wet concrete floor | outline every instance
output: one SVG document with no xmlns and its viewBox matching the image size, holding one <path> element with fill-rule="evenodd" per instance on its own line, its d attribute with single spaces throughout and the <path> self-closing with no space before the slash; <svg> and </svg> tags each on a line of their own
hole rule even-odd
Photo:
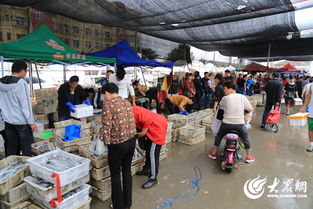
<svg viewBox="0 0 313 209">
<path fill-rule="evenodd" d="M 239 169 L 229 174 L 222 172 L 218 163 L 208 158 L 205 153 L 212 147 L 214 138 L 213 135 L 208 135 L 206 141 L 193 146 L 189 146 L 176 142 L 168 146 L 170 151 L 167 159 L 161 162 L 159 176 L 159 184 L 148 190 L 141 190 L 141 184 L 145 182 L 146 177 L 133 176 L 133 204 L 132 209 L 154 209 L 163 207 L 158 207 L 165 201 L 175 197 L 192 187 L 191 181 L 195 178 L 194 167 L 199 166 L 202 173 L 202 178 L 199 182 L 200 190 L 194 199 L 182 200 L 174 201 L 173 209 L 224 209 L 228 208 L 237 209 L 309 209 L 313 209 L 313 153 L 305 152 L 305 148 L 308 143 L 307 131 L 307 127 L 290 127 L 287 116 L 283 115 L 280 124 L 280 129 L 278 133 L 267 132 L 260 129 L 260 120 L 263 108 L 257 108 L 253 116 L 252 127 L 249 132 L 252 140 L 253 151 L 256 161 L 252 164 L 247 164 L 241 161 Z M 257 178 L 259 175 L 262 179 L 266 177 L 266 181 L 265 185 L 257 188 L 254 191 L 250 189 L 250 194 L 257 194 L 264 192 L 262 196 L 258 199 L 251 199 L 246 196 L 244 192 L 244 186 L 247 180 Z M 93 197 L 91 209 L 109 209 L 109 201 L 102 202 Z M 275 189 L 278 193 L 271 192 L 269 186 L 274 183 L 275 177 L 280 181 Z M 306 191 L 304 191 L 305 187 L 305 183 L 300 187 L 301 182 L 306 182 Z M 278 197 L 267 197 L 272 194 L 276 194 Z M 287 182 L 291 183 L 291 187 L 288 187 Z M 296 112 L 298 108 L 294 108 L 293 112 Z M 195 193 L 189 193 L 189 197 Z M 172 208 L 169 206 L 163 208 Z M 299 179 L 300 183 L 296 183 Z"/>
</svg>

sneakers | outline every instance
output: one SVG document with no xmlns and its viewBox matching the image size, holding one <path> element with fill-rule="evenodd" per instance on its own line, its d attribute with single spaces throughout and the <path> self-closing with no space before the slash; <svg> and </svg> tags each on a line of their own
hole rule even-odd
<svg viewBox="0 0 313 209">
<path fill-rule="evenodd" d="M 255 157 L 251 156 L 252 157 L 246 157 L 245 163 L 246 162 L 247 163 L 251 163 L 255 161 Z"/>
<path fill-rule="evenodd" d="M 136 175 L 147 176 L 149 175 L 149 170 L 143 169 L 144 170 L 138 171 L 137 170 Z"/>
<path fill-rule="evenodd" d="M 208 157 L 214 160 L 217 158 L 217 155 L 213 153 L 209 152 L 211 153 L 208 153 Z"/>
<path fill-rule="evenodd" d="M 148 189 L 152 187 L 158 183 L 159 182 L 155 179 L 150 179 L 142 185 L 142 189 Z"/>
<path fill-rule="evenodd" d="M 313 145 L 309 145 L 306 149 L 308 152 L 312 152 L 313 150 Z"/>
</svg>

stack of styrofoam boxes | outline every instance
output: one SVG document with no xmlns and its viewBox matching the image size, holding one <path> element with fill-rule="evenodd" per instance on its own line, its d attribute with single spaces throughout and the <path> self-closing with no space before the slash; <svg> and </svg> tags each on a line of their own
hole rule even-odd
<svg viewBox="0 0 313 209">
<path fill-rule="evenodd" d="M 92 190 L 91 194 L 98 199 L 103 202 L 107 200 L 111 197 L 111 185 L 110 170 L 108 165 L 107 156 L 107 155 L 96 157 L 90 154 L 86 147 L 79 146 L 79 152 L 81 156 L 83 156 L 87 157 L 91 159 L 91 164 L 93 167 L 90 172 L 91 176 L 91 180 Z M 133 176 L 136 172 L 142 169 L 143 165 L 143 156 L 141 152 L 142 157 L 136 160 L 133 160 L 131 170 Z M 138 152 L 140 150 L 136 148 Z"/>
<path fill-rule="evenodd" d="M 196 125 L 187 125 L 180 128 L 179 129 L 179 137 L 178 141 L 185 144 L 189 145 L 193 145 L 201 142 L 205 140 L 205 132 L 206 128 L 204 126 Z"/>
<path fill-rule="evenodd" d="M 25 183 L 23 183 L 23 178 L 30 175 L 29 169 L 29 165 L 24 165 L 26 166 L 22 167 L 10 176 L 5 180 L 1 182 L 0 183 L 0 208 L 3 209 L 10 209 L 16 207 L 23 202 L 28 200 L 30 198 L 30 194 L 27 192 Z M 27 158 L 29 157 L 17 156 L 10 156 L 0 161 L 0 171 L 4 169 L 17 163 L 24 162 L 26 163 Z"/>
<path fill-rule="evenodd" d="M 93 106 L 91 105 L 82 104 L 78 105 L 75 105 L 76 109 L 75 107 L 75 112 L 72 112 L 70 113 L 71 117 L 78 118 L 84 118 L 88 117 L 93 116 Z"/>
<path fill-rule="evenodd" d="M 307 124 L 308 113 L 297 113 L 289 116 L 289 121 L 291 126 L 306 126 Z"/>
<path fill-rule="evenodd" d="M 85 205 L 90 203 L 89 192 L 91 186 L 85 183 L 89 181 L 89 176 L 90 160 L 82 157 L 59 150 L 55 150 L 29 159 L 28 160 L 32 176 L 24 179 L 28 191 L 31 195 L 31 198 L 37 203 L 45 208 L 51 209 L 55 208 L 60 209 L 74 209 L 81 205 Z M 43 165 L 50 159 L 54 159 L 60 157 L 68 162 L 73 161 L 78 162 L 78 164 L 64 170 L 56 169 L 54 170 Z M 58 177 L 59 179 L 59 184 L 62 194 L 58 193 L 57 189 L 58 185 Z M 62 201 L 58 203 L 59 195 L 62 195 Z M 52 175 L 56 175 L 55 179 Z"/>
<path fill-rule="evenodd" d="M 44 129 L 51 128 L 52 124 L 53 121 L 57 121 L 58 119 L 57 111 L 58 105 L 58 95 L 57 88 L 46 88 L 44 89 L 39 89 L 35 90 L 36 103 L 34 104 L 33 105 L 33 112 L 36 123 L 44 125 Z"/>
<path fill-rule="evenodd" d="M 87 123 L 71 119 L 59 122 L 54 123 L 55 129 L 54 128 L 55 139 L 58 146 L 63 150 L 67 152 L 74 153 L 78 153 L 78 146 L 85 146 L 90 144 L 91 142 L 90 125 L 90 123 Z M 65 142 L 61 139 L 64 138 L 65 127 L 75 124 L 81 126 L 81 135 L 79 139 L 72 140 L 72 141 Z"/>
</svg>

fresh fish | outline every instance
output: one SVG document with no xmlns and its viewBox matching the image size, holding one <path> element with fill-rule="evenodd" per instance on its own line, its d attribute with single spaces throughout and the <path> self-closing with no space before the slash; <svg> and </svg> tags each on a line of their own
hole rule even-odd
<svg viewBox="0 0 313 209">
<path fill-rule="evenodd" d="M 8 166 L 1 170 L 0 171 L 0 183 L 2 183 L 6 181 L 9 177 L 13 175 L 26 166 L 27 163 L 25 162 L 18 162 L 13 164 L 12 164 Z"/>
<path fill-rule="evenodd" d="M 42 179 L 37 177 L 31 177 L 30 181 L 43 189 L 46 189 L 51 188 L 55 185 Z"/>
<path fill-rule="evenodd" d="M 53 143 L 47 142 L 46 143 L 35 146 L 35 148 L 45 153 L 46 152 L 52 151 L 57 149 L 56 148 L 56 147 Z"/>
<path fill-rule="evenodd" d="M 82 190 L 82 187 L 79 187 L 63 195 L 62 196 L 63 199 L 67 199 L 74 195 Z"/>
<path fill-rule="evenodd" d="M 61 172 L 70 169 L 82 163 L 72 158 L 63 156 L 61 155 L 52 155 L 45 159 L 39 164 L 42 166 L 50 169 L 54 171 Z"/>
</svg>

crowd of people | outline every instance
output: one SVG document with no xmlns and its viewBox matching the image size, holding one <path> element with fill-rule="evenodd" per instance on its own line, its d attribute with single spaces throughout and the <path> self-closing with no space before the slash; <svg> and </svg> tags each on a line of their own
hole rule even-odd
<svg viewBox="0 0 313 209">
<path fill-rule="evenodd" d="M 71 119 L 70 112 L 75 110 L 75 105 L 84 103 L 92 105 L 96 108 L 102 109 L 100 124 L 100 137 L 108 147 L 108 161 L 111 175 L 112 201 L 112 208 L 117 209 L 131 208 L 132 202 L 132 188 L 131 165 L 137 138 L 140 145 L 146 152 L 146 160 L 143 169 L 135 174 L 148 176 L 148 180 L 141 186 L 144 190 L 157 184 L 160 150 L 165 143 L 167 124 L 167 119 L 160 114 L 151 111 L 151 99 L 156 99 L 159 104 L 163 104 L 166 111 L 170 114 L 178 113 L 187 115 L 191 112 L 203 109 L 212 108 L 215 113 L 215 119 L 222 121 L 215 135 L 214 147 L 208 155 L 211 159 L 216 159 L 218 149 L 223 138 L 229 130 L 236 130 L 242 138 L 247 154 L 245 161 L 249 163 L 255 162 L 255 157 L 253 157 L 247 123 L 251 118 L 253 109 L 247 97 L 264 91 L 267 95 L 261 125 L 264 129 L 266 118 L 273 107 L 281 104 L 281 99 L 284 98 L 286 105 L 286 115 L 290 114 L 290 108 L 294 103 L 294 98 L 301 97 L 304 101 L 303 112 L 307 111 L 306 107 L 309 105 L 309 132 L 310 146 L 306 149 L 313 152 L 313 88 L 312 83 L 313 79 L 309 77 L 296 77 L 290 76 L 281 78 L 278 73 L 259 75 L 237 75 L 227 70 L 224 74 L 216 74 L 205 72 L 202 78 L 198 72 L 186 73 L 185 77 L 179 81 L 180 86 L 175 95 L 165 95 L 159 100 L 159 92 L 157 88 L 152 88 L 146 91 L 139 87 L 139 81 L 133 81 L 127 76 L 123 67 L 118 66 L 115 73 L 111 71 L 106 71 L 106 77 L 101 80 L 102 87 L 96 91 L 92 89 L 83 89 L 79 84 L 78 76 L 72 76 L 69 81 L 61 85 L 58 91 L 58 98 L 59 102 L 58 111 L 60 120 Z M 28 85 L 24 79 L 27 73 L 27 64 L 22 61 L 15 61 L 12 67 L 12 75 L 0 78 L 0 121 L 0 130 L 5 142 L 5 155 L 20 155 L 31 156 L 31 145 L 33 141 L 33 132 L 38 131 L 33 117 L 31 100 Z"/>
</svg>

